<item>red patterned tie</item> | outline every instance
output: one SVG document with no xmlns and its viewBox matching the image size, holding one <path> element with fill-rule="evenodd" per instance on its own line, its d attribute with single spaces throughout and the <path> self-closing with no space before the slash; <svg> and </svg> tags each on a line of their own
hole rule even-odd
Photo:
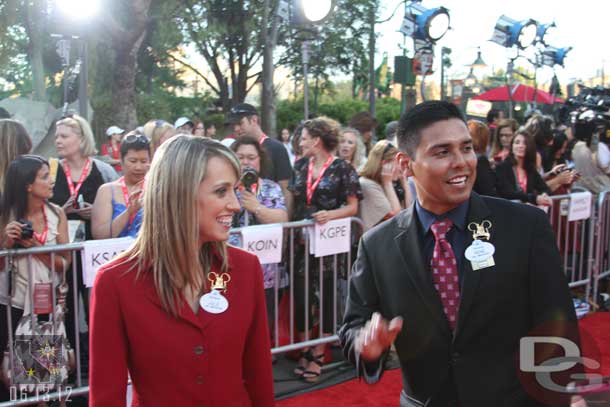
<svg viewBox="0 0 610 407">
<path fill-rule="evenodd" d="M 436 289 L 441 299 L 446 316 L 453 331 L 456 325 L 460 298 L 459 282 L 456 259 L 452 248 L 445 236 L 454 224 L 450 219 L 437 220 L 430 226 L 435 239 L 435 244 L 431 261 L 431 269 L 433 276 Z"/>
</svg>

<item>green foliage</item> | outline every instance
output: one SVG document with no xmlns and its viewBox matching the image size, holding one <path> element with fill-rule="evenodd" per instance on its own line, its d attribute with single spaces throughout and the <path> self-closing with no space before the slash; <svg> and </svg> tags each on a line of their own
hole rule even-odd
<svg viewBox="0 0 610 407">
<path fill-rule="evenodd" d="M 322 103 L 319 107 L 319 115 L 333 118 L 343 125 L 347 125 L 350 119 L 355 113 L 368 110 L 368 103 L 358 99 L 341 99 Z M 303 99 L 297 99 L 295 100 L 283 100 L 278 103 L 277 111 L 278 129 L 286 128 L 293 129 L 300 123 L 303 117 Z M 400 116 L 400 101 L 392 98 L 384 98 L 378 99 L 376 105 L 376 117 L 378 122 L 378 126 L 376 130 L 378 137 L 383 135 L 387 123 L 394 120 L 398 120 Z"/>
</svg>

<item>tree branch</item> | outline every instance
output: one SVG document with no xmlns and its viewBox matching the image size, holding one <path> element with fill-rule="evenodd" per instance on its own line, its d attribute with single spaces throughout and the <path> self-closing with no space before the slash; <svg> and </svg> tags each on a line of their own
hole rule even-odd
<svg viewBox="0 0 610 407">
<path fill-rule="evenodd" d="M 166 52 L 166 56 L 172 60 L 179 63 L 184 66 L 191 70 L 193 72 L 198 76 L 202 78 L 207 85 L 211 87 L 214 92 L 218 95 L 220 95 L 220 90 L 209 81 L 206 76 L 197 69 L 190 64 L 172 55 L 168 52 Z"/>
</svg>

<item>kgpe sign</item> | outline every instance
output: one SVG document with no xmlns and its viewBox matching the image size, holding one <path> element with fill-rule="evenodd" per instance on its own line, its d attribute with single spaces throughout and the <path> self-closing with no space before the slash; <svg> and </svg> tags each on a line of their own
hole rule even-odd
<svg viewBox="0 0 610 407">
<path fill-rule="evenodd" d="M 312 250 L 316 257 L 326 256 L 341 253 L 348 252 L 350 247 L 351 233 L 351 221 L 348 217 L 344 219 L 341 219 L 330 221 L 323 225 L 316 223 L 313 231 Z"/>
</svg>

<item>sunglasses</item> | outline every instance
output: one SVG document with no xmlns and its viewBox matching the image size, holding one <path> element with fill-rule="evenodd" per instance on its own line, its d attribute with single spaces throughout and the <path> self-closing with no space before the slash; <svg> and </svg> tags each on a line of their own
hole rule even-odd
<svg viewBox="0 0 610 407">
<path fill-rule="evenodd" d="M 160 120 L 155 120 L 155 128 L 158 128 L 162 126 L 166 123 L 168 123 L 164 120 L 158 119 Z"/>
<path fill-rule="evenodd" d="M 393 144 L 391 143 L 387 143 L 382 154 L 382 157 L 386 155 L 391 149 L 395 148 Z"/>
<path fill-rule="evenodd" d="M 125 136 L 122 141 L 122 142 L 127 144 L 139 142 L 140 143 L 149 144 L 149 141 L 147 137 L 143 135 L 139 134 L 132 134 Z"/>
</svg>

